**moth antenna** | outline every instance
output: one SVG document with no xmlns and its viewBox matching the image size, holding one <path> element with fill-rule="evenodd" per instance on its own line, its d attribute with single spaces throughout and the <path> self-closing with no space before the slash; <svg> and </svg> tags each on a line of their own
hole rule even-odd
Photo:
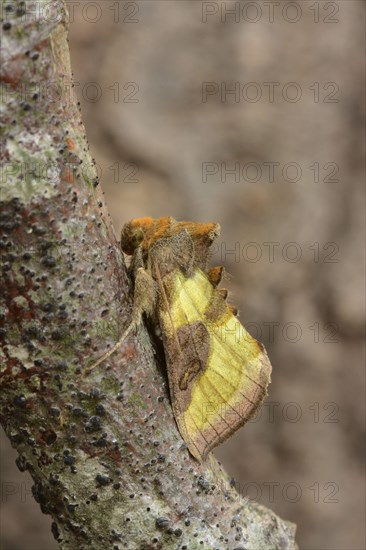
<svg viewBox="0 0 366 550">
<path fill-rule="evenodd" d="M 97 367 L 115 352 L 121 346 L 123 342 L 127 337 L 133 328 L 138 326 L 140 319 L 137 319 L 132 321 L 120 338 L 117 342 L 112 348 L 96 361 L 96 362 L 86 369 L 86 374 L 89 374 L 93 369 Z"/>
</svg>

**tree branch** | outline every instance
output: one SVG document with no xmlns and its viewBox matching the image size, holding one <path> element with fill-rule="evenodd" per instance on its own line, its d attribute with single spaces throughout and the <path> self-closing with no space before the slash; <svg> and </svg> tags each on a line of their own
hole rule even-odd
<svg viewBox="0 0 366 550">
<path fill-rule="evenodd" d="M 17 464 L 22 471 L 29 470 L 34 480 L 34 495 L 44 513 L 53 515 L 53 534 L 62 548 L 96 549 L 207 548 L 294 548 L 294 526 L 280 519 L 263 507 L 240 497 L 231 487 L 227 476 L 213 457 L 201 466 L 190 456 L 177 431 L 170 404 L 161 353 L 155 354 L 146 330 L 141 328 L 104 364 L 86 376 L 85 369 L 113 344 L 129 322 L 131 313 L 130 288 L 122 255 L 106 210 L 72 89 L 64 6 L 60 0 L 34 2 L 29 0 L 24 3 L 11 2 L 12 10 L 2 9 L 5 16 L 2 56 L 3 118 L 5 138 L 2 156 L 2 237 L 0 241 L 3 267 L 1 315 L 5 327 L 1 334 L 1 422 L 13 445 L 19 452 Z"/>
</svg>

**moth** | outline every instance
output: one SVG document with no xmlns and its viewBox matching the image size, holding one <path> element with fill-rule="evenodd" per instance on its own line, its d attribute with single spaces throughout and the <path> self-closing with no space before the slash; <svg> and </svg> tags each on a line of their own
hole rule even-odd
<svg viewBox="0 0 366 550">
<path fill-rule="evenodd" d="M 132 256 L 130 268 L 134 282 L 134 308 L 132 322 L 114 347 L 90 368 L 96 367 L 116 350 L 134 327 L 141 323 L 143 314 L 147 315 L 155 326 L 160 329 L 165 355 L 171 402 L 178 429 L 190 452 L 199 461 L 204 460 L 212 449 L 224 441 L 255 414 L 266 395 L 271 373 L 271 366 L 264 346 L 252 337 L 239 322 L 236 308 L 226 302 L 227 290 L 218 288 L 224 273 L 224 267 L 208 268 L 211 245 L 220 233 L 220 224 L 177 221 L 171 217 L 156 219 L 146 217 L 132 220 L 123 227 L 121 235 L 121 249 L 126 254 Z"/>
</svg>

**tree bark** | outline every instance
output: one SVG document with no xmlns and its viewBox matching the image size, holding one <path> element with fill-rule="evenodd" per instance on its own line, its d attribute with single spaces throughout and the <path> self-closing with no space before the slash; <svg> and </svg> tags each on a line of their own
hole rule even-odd
<svg viewBox="0 0 366 550">
<path fill-rule="evenodd" d="M 17 463 L 20 471 L 29 470 L 34 480 L 33 493 L 43 512 L 53 516 L 53 534 L 63 549 L 123 549 L 235 549 L 296 548 L 293 525 L 282 520 L 262 506 L 243 498 L 233 489 L 227 476 L 213 456 L 200 466 L 189 454 L 176 428 L 169 399 L 162 352 L 154 348 L 144 327 L 131 335 L 121 348 L 102 365 L 87 375 L 86 368 L 111 347 L 131 319 L 130 283 L 89 152 L 78 106 L 74 98 L 67 41 L 66 12 L 62 0 L 3 3 L 2 73 L 4 142 L 2 153 L 1 224 L 2 284 L 1 318 L 4 328 L 1 332 L 1 422 L 13 445 L 19 452 Z"/>
</svg>

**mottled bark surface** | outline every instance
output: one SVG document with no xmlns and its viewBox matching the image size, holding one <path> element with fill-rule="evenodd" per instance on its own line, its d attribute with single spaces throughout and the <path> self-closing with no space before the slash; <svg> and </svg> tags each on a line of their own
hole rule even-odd
<svg viewBox="0 0 366 550">
<path fill-rule="evenodd" d="M 281 520 L 269 510 L 239 497 L 213 456 L 202 467 L 189 455 L 177 431 L 170 404 L 161 352 L 154 350 L 146 330 L 142 327 L 104 364 L 89 375 L 85 375 L 85 368 L 110 347 L 129 321 L 131 312 L 130 287 L 124 263 L 102 196 L 90 156 L 78 107 L 73 97 L 65 21 L 66 15 L 61 2 L 28 2 L 4 2 L 3 9 L 7 10 L 2 52 L 4 146 L 2 151 L 1 226 L 2 279 L 1 422 L 13 445 L 19 451 L 18 467 L 31 473 L 34 480 L 34 495 L 44 513 L 53 515 L 53 534 L 62 548 L 118 549 L 179 548 L 257 549 L 294 548 L 294 526 Z"/>
</svg>

